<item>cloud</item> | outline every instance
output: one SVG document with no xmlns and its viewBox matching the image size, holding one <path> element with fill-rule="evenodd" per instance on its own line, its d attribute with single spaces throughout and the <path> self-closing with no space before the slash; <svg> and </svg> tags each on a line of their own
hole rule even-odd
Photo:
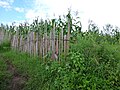
<svg viewBox="0 0 120 90">
<path fill-rule="evenodd" d="M 120 15 L 119 10 L 120 6 L 119 4 L 119 0 L 34 0 L 33 4 L 33 8 L 27 11 L 25 17 L 31 19 L 29 18 L 33 18 L 37 16 L 44 17 L 48 16 L 49 18 L 53 17 L 54 12 L 56 17 L 58 17 L 58 15 L 68 14 L 67 13 L 69 7 L 70 8 L 71 6 L 72 12 L 75 11 L 81 12 L 79 14 L 79 16 L 82 18 L 80 19 L 83 25 L 87 30 L 88 20 L 90 19 L 92 20 L 99 25 L 102 26 L 107 23 L 115 24 L 119 26 L 120 26 L 120 22 L 119 24 L 120 19 L 119 17 Z"/>
<path fill-rule="evenodd" d="M 34 10 L 28 10 L 25 16 L 27 18 L 34 18 L 35 16 L 34 12 L 35 14 Z"/>
<path fill-rule="evenodd" d="M 14 3 L 15 0 L 0 0 L 2 2 L 8 2 L 10 4 Z"/>
<path fill-rule="evenodd" d="M 14 1 L 15 0 L 0 0 L 0 7 L 8 9 L 10 9 L 12 4 Z"/>
<path fill-rule="evenodd" d="M 55 12 L 56 15 L 60 15 L 66 12 L 71 5 L 69 1 L 70 0 L 43 0 L 45 1 L 41 0 L 35 0 L 35 4 L 36 8 L 38 8 L 39 10 L 39 8 L 45 12 L 43 13 L 48 13 L 49 15 L 53 15 Z"/>
<path fill-rule="evenodd" d="M 15 7 L 14 10 L 21 13 L 22 12 L 24 12 L 24 8 Z"/>
<path fill-rule="evenodd" d="M 34 19 L 34 18 L 39 16 L 41 18 L 46 18 L 46 17 L 45 13 L 39 10 L 35 10 L 31 9 L 27 11 L 25 15 L 26 18 L 29 19 Z"/>
<path fill-rule="evenodd" d="M 29 19 L 31 19 L 32 17 L 32 19 L 38 16 L 41 18 L 48 18 L 46 17 L 53 18 L 54 17 L 54 13 L 57 17 L 59 13 L 60 16 L 62 14 L 62 10 L 59 10 L 58 5 L 55 5 L 57 2 L 56 0 L 50 0 L 52 1 L 47 0 L 34 0 L 33 4 L 33 8 L 28 10 L 26 13 L 25 17 Z M 62 2 L 59 1 L 58 3 L 60 4 Z M 52 6 L 54 3 L 54 6 L 53 8 Z M 60 7 L 63 8 L 65 7 Z M 54 2 L 52 3 L 50 2 Z M 67 11 L 67 8 L 66 9 Z"/>
<path fill-rule="evenodd" d="M 4 1 L 0 1 L 0 7 L 7 8 L 11 8 L 10 4 L 8 2 Z"/>
<path fill-rule="evenodd" d="M 15 0 L 5 0 L 12 4 Z"/>
<path fill-rule="evenodd" d="M 44 18 L 47 17 L 51 18 L 58 17 L 60 15 L 66 15 L 68 11 L 68 8 L 72 8 L 72 11 L 77 11 L 78 9 L 81 14 L 81 12 L 84 13 L 84 9 L 85 5 L 86 2 L 85 2 L 81 0 L 73 0 L 75 1 L 71 0 L 34 0 L 33 4 L 33 8 L 27 11 L 25 16 L 27 17 L 25 18 L 30 18 L 34 16 L 39 16 Z M 79 2 L 82 1 L 82 3 Z M 30 12 L 31 14 L 31 15 L 29 14 Z"/>
<path fill-rule="evenodd" d="M 13 7 L 12 5 L 14 2 L 14 0 L 0 0 L 0 7 L 10 10 L 8 9 L 13 10 L 14 10 L 21 13 L 22 12 L 24 12 L 24 8 L 17 7 Z"/>
</svg>

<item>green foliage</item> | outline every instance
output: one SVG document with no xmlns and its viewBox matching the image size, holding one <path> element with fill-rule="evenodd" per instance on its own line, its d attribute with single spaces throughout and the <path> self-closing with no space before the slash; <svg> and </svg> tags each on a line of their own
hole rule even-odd
<svg viewBox="0 0 120 90">
<path fill-rule="evenodd" d="M 10 50 L 10 42 L 7 40 L 3 41 L 0 45 L 0 52 L 6 51 Z"/>
<path fill-rule="evenodd" d="M 7 90 L 7 86 L 9 82 L 11 77 L 10 73 L 7 72 L 7 66 L 3 58 L 1 56 L 0 61 L 0 89 L 3 90 Z"/>
<path fill-rule="evenodd" d="M 96 38 L 94 34 L 91 35 L 88 35 L 86 40 L 86 36 L 84 37 L 78 37 L 78 43 L 75 45 L 73 45 L 72 51 L 77 52 L 78 52 L 84 55 L 84 59 L 83 59 L 85 63 L 83 64 L 85 67 L 84 71 L 85 73 L 85 77 L 86 77 L 89 82 L 88 85 L 88 87 L 86 86 L 87 89 L 89 87 L 91 90 L 94 86 L 95 89 L 109 89 L 116 90 L 120 88 L 120 81 L 119 83 L 120 75 L 120 68 L 118 68 L 119 66 L 120 61 L 120 57 L 117 55 L 120 55 L 120 48 L 119 44 L 111 44 L 107 41 L 99 41 L 99 43 L 96 42 L 97 36 Z M 82 73 L 83 76 L 84 74 L 84 73 Z"/>
</svg>

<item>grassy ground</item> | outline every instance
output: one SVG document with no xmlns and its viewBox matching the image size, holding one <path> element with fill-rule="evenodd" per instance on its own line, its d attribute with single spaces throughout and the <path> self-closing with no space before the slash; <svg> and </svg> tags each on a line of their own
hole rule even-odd
<svg viewBox="0 0 120 90">
<path fill-rule="evenodd" d="M 12 75 L 8 72 L 7 67 L 6 61 L 0 56 L 0 90 L 6 90 L 9 83 Z"/>
<path fill-rule="evenodd" d="M 76 60 L 80 59 L 80 60 L 84 59 L 79 53 L 72 53 L 73 59 L 70 59 L 73 61 L 64 62 L 60 64 L 56 62 L 46 62 L 48 63 L 43 62 L 39 59 L 36 57 L 29 57 L 27 54 L 23 53 L 17 53 L 13 51 L 9 51 L 1 53 L 1 56 L 4 57 L 2 61 L 0 62 L 2 71 L 0 76 L 1 78 L 2 84 L 1 84 L 3 89 L 1 90 L 4 90 L 7 84 L 7 80 L 9 80 L 9 75 L 5 73 L 7 73 L 7 66 L 5 61 L 3 61 L 8 59 L 16 69 L 20 76 L 21 76 L 28 80 L 24 83 L 24 87 L 23 90 L 56 90 L 55 88 L 57 88 L 57 90 L 64 90 L 66 87 L 67 89 L 68 90 L 75 90 L 71 88 L 82 88 L 82 90 L 85 90 L 87 87 L 87 90 L 96 90 L 102 88 L 107 89 L 111 88 L 111 90 L 115 90 L 112 88 L 114 88 L 117 90 L 119 90 L 120 87 L 118 87 L 120 83 L 119 82 L 119 73 L 115 74 L 116 73 L 113 73 L 120 69 L 117 69 L 117 70 L 113 72 L 112 69 L 102 65 L 97 65 L 96 69 L 91 66 L 87 67 L 87 66 L 84 67 L 82 66 L 84 62 L 78 61 Z M 87 69 L 91 69 L 96 71 L 95 72 L 90 70 L 86 74 Z M 76 85 L 75 82 L 79 84 L 82 87 L 74 86 Z M 79 72 L 78 67 L 81 67 L 81 69 Z M 108 75 L 108 72 L 111 73 L 109 76 L 105 76 Z M 93 63 L 90 63 L 94 65 L 94 60 Z M 102 69 L 103 67 L 104 69 L 104 70 Z M 4 78 L 8 77 L 7 78 L 7 79 Z M 95 70 L 98 69 L 97 71 Z M 80 89 L 75 89 L 78 90 Z M 75 56 L 73 55 L 75 54 Z M 83 67 L 83 71 L 82 69 Z M 85 69 L 86 67 L 86 71 Z M 109 69 L 110 71 L 108 71 Z M 106 72 L 107 70 L 107 74 Z M 21 90 L 20 88 L 19 90 Z M 79 59 L 76 59 L 77 58 Z M 97 72 L 98 71 L 100 72 Z"/>
<path fill-rule="evenodd" d="M 49 90 L 50 87 L 52 87 L 52 83 L 51 79 L 54 78 L 54 74 L 52 77 L 49 70 L 48 72 L 46 69 L 46 64 L 37 57 L 29 57 L 29 55 L 25 53 L 19 53 L 9 49 L 10 45 L 8 42 L 5 42 L 0 45 L 0 58 L 1 56 L 0 65 L 0 89 L 3 90 L 7 90 L 9 88 L 11 90 L 16 90 L 17 87 L 17 90 L 22 90 L 20 89 L 27 90 Z M 24 86 L 23 84 L 22 82 L 24 82 Z M 48 61 L 47 64 L 49 63 Z M 54 90 L 53 88 L 52 90 Z M 22 87 L 24 88 L 21 88 Z"/>
<path fill-rule="evenodd" d="M 29 80 L 25 83 L 24 87 L 25 85 L 24 89 L 27 90 L 45 90 L 49 88 L 49 84 L 51 83 L 48 84 L 47 80 L 46 82 L 47 78 L 49 81 L 49 75 L 45 70 L 44 64 L 41 63 L 39 59 L 38 61 L 37 56 L 35 59 L 35 57 L 33 58 L 28 56 L 27 54 L 23 53 L 17 53 L 13 51 L 6 51 L 8 52 L 4 52 L 0 54 L 5 58 L 3 59 L 9 59 L 9 60 L 14 66 L 21 76 L 26 78 L 27 79 Z M 5 71 L 4 69 L 3 71 Z M 46 81 L 45 79 L 46 77 Z"/>
</svg>

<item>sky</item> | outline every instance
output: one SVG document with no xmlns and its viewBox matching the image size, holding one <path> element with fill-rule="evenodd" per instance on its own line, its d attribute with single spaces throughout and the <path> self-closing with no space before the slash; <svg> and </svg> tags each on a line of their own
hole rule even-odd
<svg viewBox="0 0 120 90">
<path fill-rule="evenodd" d="M 52 18 L 57 17 L 60 15 L 67 14 L 68 8 L 71 8 L 71 12 L 74 14 L 75 11 L 77 11 L 79 12 L 78 16 L 79 16 L 84 30 L 87 29 L 88 22 L 89 20 L 93 20 L 99 27 L 104 26 L 104 25 L 109 23 L 116 26 L 120 27 L 120 10 L 119 12 L 120 6 L 120 0 L 0 0 L 0 23 L 9 24 L 10 24 L 13 22 L 21 23 L 25 21 L 27 21 L 32 22 L 32 21 L 34 18 L 39 16 L 41 18 Z"/>
</svg>

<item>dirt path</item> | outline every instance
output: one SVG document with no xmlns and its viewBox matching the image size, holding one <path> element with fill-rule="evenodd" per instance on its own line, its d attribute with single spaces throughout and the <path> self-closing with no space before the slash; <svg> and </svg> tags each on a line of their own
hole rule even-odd
<svg viewBox="0 0 120 90">
<path fill-rule="evenodd" d="M 8 65 L 8 72 L 12 74 L 12 80 L 11 78 L 10 82 L 8 86 L 8 90 L 22 90 L 24 88 L 25 84 L 25 83 L 27 80 L 28 79 L 19 74 L 17 70 L 12 63 L 8 60 L 6 60 L 6 64 Z"/>
</svg>

